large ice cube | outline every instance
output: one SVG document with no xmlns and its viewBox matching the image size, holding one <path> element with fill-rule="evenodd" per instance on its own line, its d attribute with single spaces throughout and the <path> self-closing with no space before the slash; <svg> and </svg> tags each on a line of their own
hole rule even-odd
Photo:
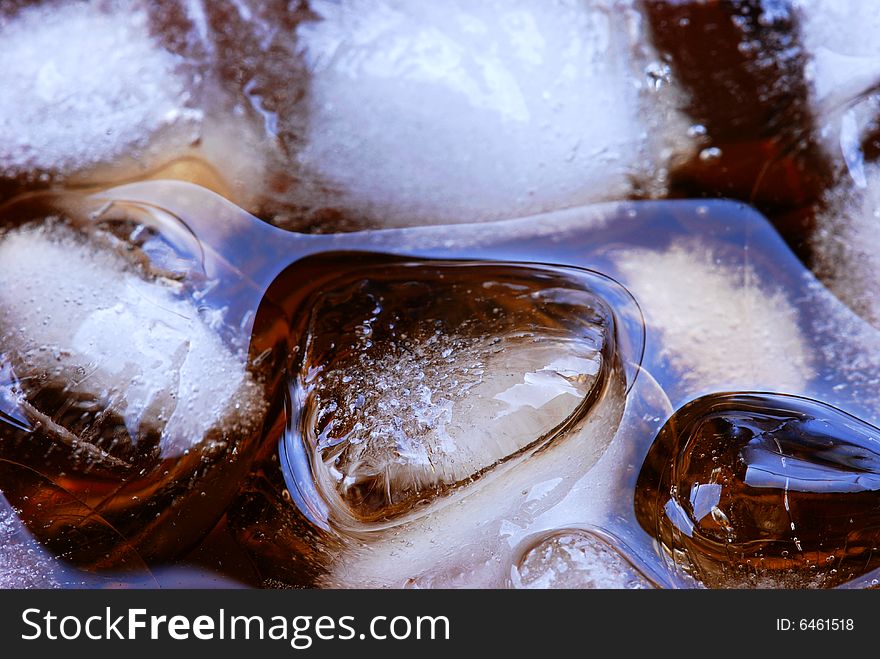
<svg viewBox="0 0 880 659">
<path fill-rule="evenodd" d="M 826 399 L 840 400 L 849 410 L 877 407 L 877 360 L 862 356 L 875 354 L 876 337 L 809 275 L 763 218 L 739 204 L 716 202 L 674 202 L 595 207 L 491 225 L 410 230 L 413 251 L 435 249 L 446 241 L 460 251 L 474 244 L 473 252 L 486 253 L 496 241 L 522 249 L 518 253 L 603 269 L 631 291 L 645 315 L 645 355 L 633 387 L 623 400 L 609 392 L 592 417 L 606 429 L 617 428 L 615 438 L 597 461 L 585 461 L 580 449 L 590 446 L 590 434 L 602 431 L 595 425 L 529 460 L 465 498 L 401 526 L 354 543 L 332 562 L 324 583 L 333 585 L 498 586 L 508 582 L 514 549 L 531 539 L 562 529 L 592 525 L 607 529 L 636 550 L 640 567 L 657 565 L 653 548 L 631 534 L 631 488 L 648 446 L 673 410 L 702 392 L 753 387 L 807 394 L 818 389 Z M 584 571 L 607 583 L 618 578 L 621 563 L 595 552 L 578 552 Z M 663 565 L 649 577 L 658 583 L 678 583 L 663 579 Z M 625 403 L 624 415 L 615 419 L 613 409 Z"/>
<path fill-rule="evenodd" d="M 685 124 L 674 108 L 676 93 L 647 42 L 634 3 L 566 0 L 550 3 L 531 0 L 438 3 L 377 0 L 361 2 L 317 0 L 310 5 L 322 20 L 301 22 L 297 28 L 298 46 L 311 76 L 304 108 L 284 108 L 278 113 L 279 127 L 307 116 L 306 131 L 295 162 L 322 183 L 313 194 L 301 190 L 303 205 L 334 208 L 382 224 L 446 223 L 501 218 L 663 190 L 665 172 L 671 158 L 689 150 Z"/>
<path fill-rule="evenodd" d="M 127 162 L 149 159 L 146 150 L 159 132 L 173 132 L 174 141 L 187 143 L 196 137 L 201 113 L 192 107 L 191 80 L 178 71 L 179 59 L 157 45 L 150 37 L 146 12 L 132 3 L 91 1 L 87 2 L 41 3 L 0 19 L 0 89 L 0 175 L 16 177 L 36 174 L 71 175 L 117 159 Z"/>
<path fill-rule="evenodd" d="M 2 57 L 23 63 L 0 73 L 0 82 L 10 91 L 0 103 L 30 108 L 30 112 L 1 112 L 0 170 L 15 176 L 30 171 L 83 175 L 77 182 L 107 182 L 193 154 L 210 165 L 200 169 L 188 161 L 163 174 L 207 184 L 252 212 L 287 226 L 330 228 L 488 220 L 574 206 L 597 200 L 664 193 L 668 168 L 691 154 L 693 141 L 678 107 L 679 93 L 641 28 L 641 16 L 633 0 L 565 0 L 552 6 L 537 0 L 436 5 L 397 1 L 284 3 L 279 1 L 222 3 L 176 0 L 139 4 L 95 1 L 73 5 L 29 8 L 12 14 L 3 25 Z"/>
</svg>

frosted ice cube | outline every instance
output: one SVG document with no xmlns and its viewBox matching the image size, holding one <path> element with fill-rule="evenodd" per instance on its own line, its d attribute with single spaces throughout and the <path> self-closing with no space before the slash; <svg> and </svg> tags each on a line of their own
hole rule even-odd
<svg viewBox="0 0 880 659">
<path fill-rule="evenodd" d="M 447 223 L 509 217 L 642 193 L 662 193 L 669 159 L 689 152 L 686 124 L 675 110 L 675 89 L 652 73 L 658 64 L 643 32 L 635 3 L 563 0 L 552 4 L 533 0 L 437 3 L 378 0 L 359 2 L 317 0 L 310 5 L 322 20 L 301 22 L 297 28 L 298 45 L 311 75 L 304 109 L 284 108 L 278 115 L 279 125 L 307 116 L 306 132 L 295 159 L 304 172 L 321 181 L 313 196 L 301 189 L 303 205 L 328 205 L 380 224 Z"/>
<path fill-rule="evenodd" d="M 528 547 L 511 571 L 511 579 L 514 587 L 530 589 L 578 589 L 591 588 L 648 589 L 654 586 L 625 558 L 602 537 L 589 531 L 573 529 L 555 532 L 538 540 Z"/>
<path fill-rule="evenodd" d="M 814 268 L 825 284 L 852 309 L 876 327 L 880 327 L 880 298 L 875 293 L 880 285 L 880 198 L 880 164 L 869 164 L 864 169 L 864 187 L 855 181 L 844 179 L 826 194 L 825 202 L 817 217 L 818 227 L 813 236 Z"/>
<path fill-rule="evenodd" d="M 838 162 L 842 154 L 844 162 L 860 181 L 863 175 L 860 171 L 859 146 L 861 127 L 879 115 L 876 102 L 852 106 L 852 101 L 874 88 L 880 80 L 880 15 L 872 3 L 836 2 L 832 0 L 795 0 L 794 4 L 800 17 L 802 41 L 810 58 L 806 73 L 811 84 L 812 98 L 820 138 L 829 154 Z"/>
<path fill-rule="evenodd" d="M 862 91 L 880 78 L 880 16 L 871 3 L 853 2 L 842 3 L 831 0 L 794 0 L 794 5 L 799 15 L 803 42 L 812 58 L 810 73 L 818 100 L 823 101 L 838 95 L 851 94 Z"/>
<path fill-rule="evenodd" d="M 162 457 L 177 455 L 202 441 L 208 432 L 224 423 L 230 430 L 248 422 L 248 415 L 256 416 L 261 404 L 256 386 L 246 371 L 245 358 L 228 348 L 205 322 L 193 302 L 178 295 L 170 284 L 149 279 L 115 251 L 88 244 L 83 237 L 62 223 L 50 222 L 38 226 L 30 225 L 0 235 L 0 342 L 25 390 L 38 392 L 41 387 L 55 387 L 72 402 L 80 400 L 84 410 L 93 408 L 118 415 L 124 422 L 133 443 L 147 435 L 158 434 Z"/>
<path fill-rule="evenodd" d="M 190 143 L 202 114 L 191 106 L 191 79 L 178 71 L 179 59 L 156 44 L 149 34 L 147 13 L 134 3 L 91 1 L 87 2 L 43 3 L 0 18 L 0 89 L 0 176 L 18 176 L 39 173 L 68 175 L 119 159 L 147 160 L 146 149 L 159 132 L 173 130 L 178 141 Z"/>
</svg>

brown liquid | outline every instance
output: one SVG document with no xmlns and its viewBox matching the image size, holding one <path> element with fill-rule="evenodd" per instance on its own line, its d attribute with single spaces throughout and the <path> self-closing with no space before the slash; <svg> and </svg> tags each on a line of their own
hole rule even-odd
<svg viewBox="0 0 880 659">
<path fill-rule="evenodd" d="M 810 107 L 804 69 L 808 57 L 801 45 L 797 16 L 791 6 L 767 8 L 757 0 L 693 2 L 668 2 L 664 0 L 649 0 L 644 3 L 656 47 L 673 68 L 673 77 L 683 85 L 689 94 L 688 114 L 706 130 L 704 149 L 718 149 L 718 156 L 695 159 L 673 174 L 673 195 L 682 197 L 721 196 L 747 201 L 769 217 L 801 259 L 809 259 L 808 234 L 814 230 L 811 207 L 819 201 L 824 188 L 832 182 L 831 167 L 812 136 L 817 124 Z"/>
</svg>

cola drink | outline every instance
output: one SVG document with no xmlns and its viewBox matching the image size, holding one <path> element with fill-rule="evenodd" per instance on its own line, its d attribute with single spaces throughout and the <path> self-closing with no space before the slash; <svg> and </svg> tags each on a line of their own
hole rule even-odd
<svg viewBox="0 0 880 659">
<path fill-rule="evenodd" d="M 0 536 L 12 550 L 0 565 L 2 586 L 234 583 L 258 587 L 870 587 L 876 570 L 875 469 L 880 402 L 878 307 L 868 292 L 877 282 L 872 229 L 878 197 L 876 70 L 869 16 L 835 3 L 535 1 L 433 4 L 404 2 L 125 2 L 93 0 L 74 3 L 14 2 L 0 9 L 0 57 L 18 63 L 0 76 L 0 293 Z"/>
</svg>

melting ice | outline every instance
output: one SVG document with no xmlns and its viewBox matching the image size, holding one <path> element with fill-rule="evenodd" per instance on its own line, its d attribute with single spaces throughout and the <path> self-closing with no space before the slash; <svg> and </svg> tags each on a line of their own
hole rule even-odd
<svg viewBox="0 0 880 659">
<path fill-rule="evenodd" d="M 311 75 L 306 140 L 296 160 L 308 171 L 316 172 L 333 191 L 327 202 L 385 224 L 443 223 L 503 218 L 628 196 L 641 186 L 647 193 L 662 193 L 663 173 L 673 157 L 687 153 L 686 125 L 674 109 L 676 96 L 670 85 L 655 85 L 646 72 L 656 63 L 641 31 L 639 15 L 633 3 L 562 1 L 412 3 L 384 0 L 333 2 L 319 0 L 310 4 L 321 20 L 298 26 L 298 42 Z"/>
<path fill-rule="evenodd" d="M 123 419 L 131 440 L 158 432 L 162 456 L 176 455 L 201 441 L 210 429 L 245 418 L 259 409 L 255 386 L 245 370 L 244 358 L 225 345 L 200 314 L 195 304 L 177 295 L 170 284 L 148 278 L 121 255 L 103 246 L 93 246 L 65 224 L 50 222 L 39 226 L 29 225 L 0 235 L 0 342 L 24 390 L 33 392 L 47 386 L 62 390 L 64 396 L 82 406 L 84 412 L 95 409 L 113 412 Z"/>
</svg>

